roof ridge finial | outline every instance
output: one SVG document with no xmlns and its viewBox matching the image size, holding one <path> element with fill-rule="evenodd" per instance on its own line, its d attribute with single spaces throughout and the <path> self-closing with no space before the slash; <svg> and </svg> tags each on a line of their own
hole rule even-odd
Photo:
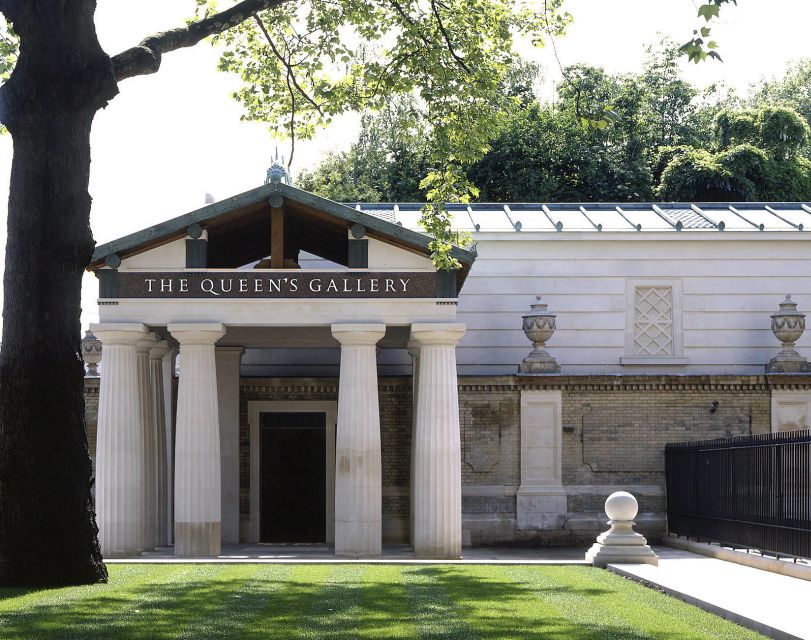
<svg viewBox="0 0 811 640">
<path fill-rule="evenodd" d="M 292 181 L 285 165 L 283 155 L 280 159 L 278 145 L 275 149 L 274 156 L 270 167 L 268 168 L 266 176 L 265 184 L 282 184 L 290 185 Z"/>
</svg>

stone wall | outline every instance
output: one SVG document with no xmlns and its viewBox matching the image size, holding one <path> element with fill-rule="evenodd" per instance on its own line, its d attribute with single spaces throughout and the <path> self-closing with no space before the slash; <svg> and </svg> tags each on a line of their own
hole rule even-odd
<svg viewBox="0 0 811 640">
<path fill-rule="evenodd" d="M 554 376 L 538 377 L 463 377 L 459 386 L 463 489 L 463 534 L 465 544 L 480 545 L 509 544 L 587 544 L 605 527 L 604 501 L 611 492 L 621 489 L 633 491 L 640 501 L 639 529 L 654 541 L 665 529 L 664 446 L 669 442 L 768 432 L 771 428 L 771 402 L 773 392 L 811 390 L 810 376 Z M 522 531 L 517 527 L 516 492 L 521 483 L 521 391 L 561 390 L 562 479 L 569 511 L 562 529 Z M 411 377 L 382 377 L 379 386 L 383 479 L 384 538 L 387 543 L 408 541 L 412 397 Z M 240 386 L 240 519 L 248 519 L 250 462 L 247 402 L 254 400 L 310 400 L 337 401 L 337 379 L 242 379 Z M 92 456 L 95 446 L 95 427 L 98 398 L 98 379 L 86 379 L 87 431 Z"/>
</svg>

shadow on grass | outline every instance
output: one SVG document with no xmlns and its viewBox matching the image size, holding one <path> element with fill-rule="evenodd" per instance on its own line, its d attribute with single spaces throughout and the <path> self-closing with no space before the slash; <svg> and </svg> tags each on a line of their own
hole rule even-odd
<svg viewBox="0 0 811 640">
<path fill-rule="evenodd" d="M 665 633 L 652 636 L 609 625 L 585 627 L 562 617 L 556 610 L 545 608 L 537 589 L 524 584 L 488 578 L 453 569 L 404 567 L 401 571 L 416 580 L 396 581 L 362 580 L 335 570 L 329 582 L 270 576 L 267 571 L 231 578 L 214 573 L 206 580 L 189 571 L 188 579 L 172 581 L 170 572 L 141 583 L 103 586 L 76 600 L 64 600 L 56 589 L 48 599 L 24 604 L 20 608 L 0 612 L 0 637 L 7 640 L 161 640 L 180 636 L 199 640 L 214 639 L 261 638 L 374 639 L 436 638 L 554 640 L 603 640 L 608 638 L 634 640 L 676 638 Z M 570 589 L 548 587 L 545 591 L 558 594 L 601 595 L 612 591 L 594 588 Z M 23 596 L 36 590 L 7 590 L 0 592 L 2 600 Z"/>
</svg>

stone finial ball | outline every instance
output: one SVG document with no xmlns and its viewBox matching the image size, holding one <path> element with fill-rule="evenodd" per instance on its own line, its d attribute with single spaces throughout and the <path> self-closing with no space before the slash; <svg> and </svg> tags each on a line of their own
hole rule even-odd
<svg viewBox="0 0 811 640">
<path fill-rule="evenodd" d="M 610 520 L 621 521 L 630 521 L 634 519 L 638 512 L 638 503 L 635 497 L 631 493 L 624 491 L 619 491 L 611 494 L 607 499 L 605 505 L 605 510 L 606 514 Z"/>
</svg>

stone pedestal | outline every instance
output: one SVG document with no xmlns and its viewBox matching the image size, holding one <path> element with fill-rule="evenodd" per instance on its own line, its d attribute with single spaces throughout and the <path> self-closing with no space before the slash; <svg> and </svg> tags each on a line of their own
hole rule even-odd
<svg viewBox="0 0 811 640">
<path fill-rule="evenodd" d="M 223 324 L 170 324 L 168 329 L 180 344 L 181 365 L 178 391 L 175 452 L 175 524 L 174 528 L 175 555 L 192 557 L 218 555 L 221 548 L 221 486 L 219 421 L 215 356 L 215 343 L 226 333 Z"/>
<path fill-rule="evenodd" d="M 103 374 L 100 382 L 96 453 L 96 512 L 102 553 L 106 557 L 121 557 L 137 555 L 143 547 L 143 480 L 144 432 L 141 420 L 136 343 L 146 335 L 147 329 L 143 324 L 97 324 L 90 326 L 93 333 L 102 341 L 104 352 Z"/>
<path fill-rule="evenodd" d="M 415 557 L 444 559 L 461 558 L 462 529 L 461 524 L 461 450 L 458 394 L 455 347 L 466 331 L 463 324 L 412 324 L 411 338 L 419 347 L 419 370 L 415 430 L 412 435 L 414 456 L 412 482 L 414 513 L 414 535 L 413 544 Z"/>
<path fill-rule="evenodd" d="M 340 324 L 332 326 L 332 335 L 341 343 L 341 349 L 336 446 L 335 499 L 335 553 L 339 556 L 359 557 L 380 555 L 382 542 L 382 488 L 380 424 L 377 379 L 376 344 L 385 334 L 385 324 Z"/>
<path fill-rule="evenodd" d="M 141 420 L 144 435 L 143 476 L 142 494 L 143 504 L 143 549 L 152 550 L 158 545 L 158 536 L 157 523 L 158 516 L 157 505 L 157 471 L 158 463 L 157 430 L 155 419 L 154 393 L 150 383 L 149 351 L 157 344 L 155 334 L 149 333 L 136 343 L 137 361 L 137 374 Z"/>
<path fill-rule="evenodd" d="M 605 510 L 609 520 L 610 529 L 599 535 L 594 545 L 587 552 L 584 558 L 595 566 L 604 568 L 609 564 L 647 564 L 658 565 L 658 557 L 647 544 L 646 539 L 640 534 L 634 532 L 634 519 L 638 512 L 638 503 L 633 495 L 623 490 L 610 495 L 606 501 Z"/>
<path fill-rule="evenodd" d="M 149 369 L 150 403 L 153 414 L 153 422 L 155 426 L 155 450 L 154 469 L 155 475 L 153 504 L 155 511 L 155 528 L 154 537 L 156 546 L 168 546 L 171 541 L 168 532 L 168 485 L 167 481 L 168 473 L 166 444 L 167 440 L 166 427 L 165 397 L 163 374 L 163 357 L 170 351 L 166 342 L 159 342 L 149 350 Z"/>
</svg>

